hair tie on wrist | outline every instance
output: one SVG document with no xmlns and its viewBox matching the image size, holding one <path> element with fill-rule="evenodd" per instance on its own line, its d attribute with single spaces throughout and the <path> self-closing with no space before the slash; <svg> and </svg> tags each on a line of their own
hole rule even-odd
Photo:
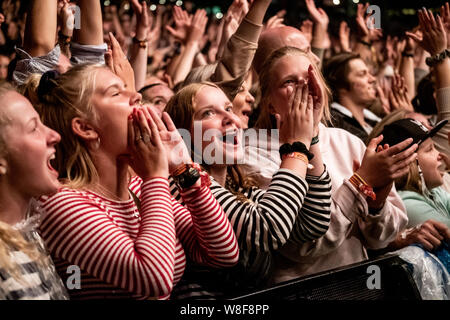
<svg viewBox="0 0 450 320">
<path fill-rule="evenodd" d="M 310 145 L 311 145 L 311 146 L 316 144 L 319 143 L 319 137 L 318 135 L 314 137 L 313 138 Z"/>
<path fill-rule="evenodd" d="M 44 73 L 41 78 L 37 89 L 37 93 L 39 100 L 43 100 L 43 96 L 50 93 L 57 85 L 56 81 L 59 77 L 61 73 L 56 70 L 51 70 Z"/>
<path fill-rule="evenodd" d="M 303 153 L 308 159 L 308 161 L 310 161 L 314 158 L 314 154 L 310 152 L 309 151 L 307 147 L 301 142 L 296 141 L 292 144 L 286 143 L 281 146 L 279 150 L 280 156 L 282 159 L 284 155 L 289 154 L 295 152 Z"/>
</svg>

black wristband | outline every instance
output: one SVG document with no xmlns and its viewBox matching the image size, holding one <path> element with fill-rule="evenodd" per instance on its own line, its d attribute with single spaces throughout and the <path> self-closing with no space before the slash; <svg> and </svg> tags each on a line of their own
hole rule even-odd
<svg viewBox="0 0 450 320">
<path fill-rule="evenodd" d="M 446 49 L 440 53 L 433 56 L 429 57 L 426 58 L 426 63 L 429 67 L 433 67 L 438 64 L 442 62 L 448 57 L 450 57 L 450 51 L 447 49 Z"/>
<path fill-rule="evenodd" d="M 185 171 L 179 175 L 171 177 L 174 179 L 174 180 L 177 186 L 181 189 L 185 189 L 189 188 L 195 184 L 200 177 L 200 173 L 196 168 L 189 166 L 189 168 Z"/>
<path fill-rule="evenodd" d="M 295 142 L 292 144 L 286 143 L 281 146 L 279 150 L 280 155 L 281 159 L 284 155 L 294 152 L 297 152 L 302 153 L 307 157 L 309 161 L 313 159 L 314 158 L 314 154 L 310 152 L 309 151 L 305 145 L 301 142 Z"/>
<path fill-rule="evenodd" d="M 405 57 L 413 58 L 414 56 L 414 54 L 413 53 L 403 52 L 402 51 L 402 56 Z"/>
<path fill-rule="evenodd" d="M 358 38 L 358 42 L 365 45 L 366 46 L 370 48 L 372 45 L 370 42 L 367 42 L 363 40 L 359 39 Z"/>
</svg>

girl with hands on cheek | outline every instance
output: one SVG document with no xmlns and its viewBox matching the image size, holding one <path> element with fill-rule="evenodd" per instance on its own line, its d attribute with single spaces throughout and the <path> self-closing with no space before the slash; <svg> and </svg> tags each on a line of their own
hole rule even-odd
<svg viewBox="0 0 450 320">
<path fill-rule="evenodd" d="M 138 109 L 135 108 L 128 119 L 128 143 L 131 150 L 131 157 L 130 165 L 135 172 L 139 176 L 144 180 L 154 177 L 159 177 L 168 178 L 169 172 L 166 151 L 161 140 L 160 134 L 152 117 L 146 117 L 145 112 L 146 108 Z"/>
</svg>

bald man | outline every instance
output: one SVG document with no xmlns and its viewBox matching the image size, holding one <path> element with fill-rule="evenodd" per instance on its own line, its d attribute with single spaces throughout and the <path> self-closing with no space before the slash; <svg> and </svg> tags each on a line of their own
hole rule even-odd
<svg viewBox="0 0 450 320">
<path fill-rule="evenodd" d="M 253 65 L 255 71 L 259 74 L 264 61 L 269 57 L 271 53 L 278 49 L 286 46 L 290 46 L 298 48 L 308 53 L 313 60 L 319 65 L 321 60 L 313 51 L 322 56 L 324 51 L 321 49 L 312 48 L 309 42 L 301 31 L 293 27 L 287 26 L 281 26 L 283 27 L 272 28 L 263 32 L 260 37 L 258 43 L 258 48 L 255 54 Z"/>
</svg>

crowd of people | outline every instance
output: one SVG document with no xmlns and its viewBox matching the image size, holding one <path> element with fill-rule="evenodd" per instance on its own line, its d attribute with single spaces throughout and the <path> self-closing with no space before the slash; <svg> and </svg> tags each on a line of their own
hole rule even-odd
<svg viewBox="0 0 450 320">
<path fill-rule="evenodd" d="M 329 29 L 330 17 L 312 0 L 304 0 L 309 18 L 298 27 L 285 25 L 285 10 L 268 17 L 269 0 L 233 0 L 221 20 L 190 2 L 163 6 L 132 0 L 106 6 L 99 1 L 37 0 L 24 1 L 2 1 L 0 24 L 0 299 L 227 299 L 301 277 L 363 261 L 390 252 L 406 255 L 404 250 L 412 247 L 434 257 L 442 272 L 431 276 L 434 280 L 450 272 L 450 4 L 433 11 L 424 8 L 417 11 L 418 25 L 401 36 L 387 35 L 375 25 L 368 3 L 358 5 L 353 30 L 343 20 L 337 39 Z M 70 286 L 72 267 L 80 271 L 78 285 Z M 425 279 L 430 271 L 416 266 L 414 271 Z M 435 287 L 449 286 L 436 280 Z M 439 297 L 450 299 L 450 292 Z"/>
</svg>

